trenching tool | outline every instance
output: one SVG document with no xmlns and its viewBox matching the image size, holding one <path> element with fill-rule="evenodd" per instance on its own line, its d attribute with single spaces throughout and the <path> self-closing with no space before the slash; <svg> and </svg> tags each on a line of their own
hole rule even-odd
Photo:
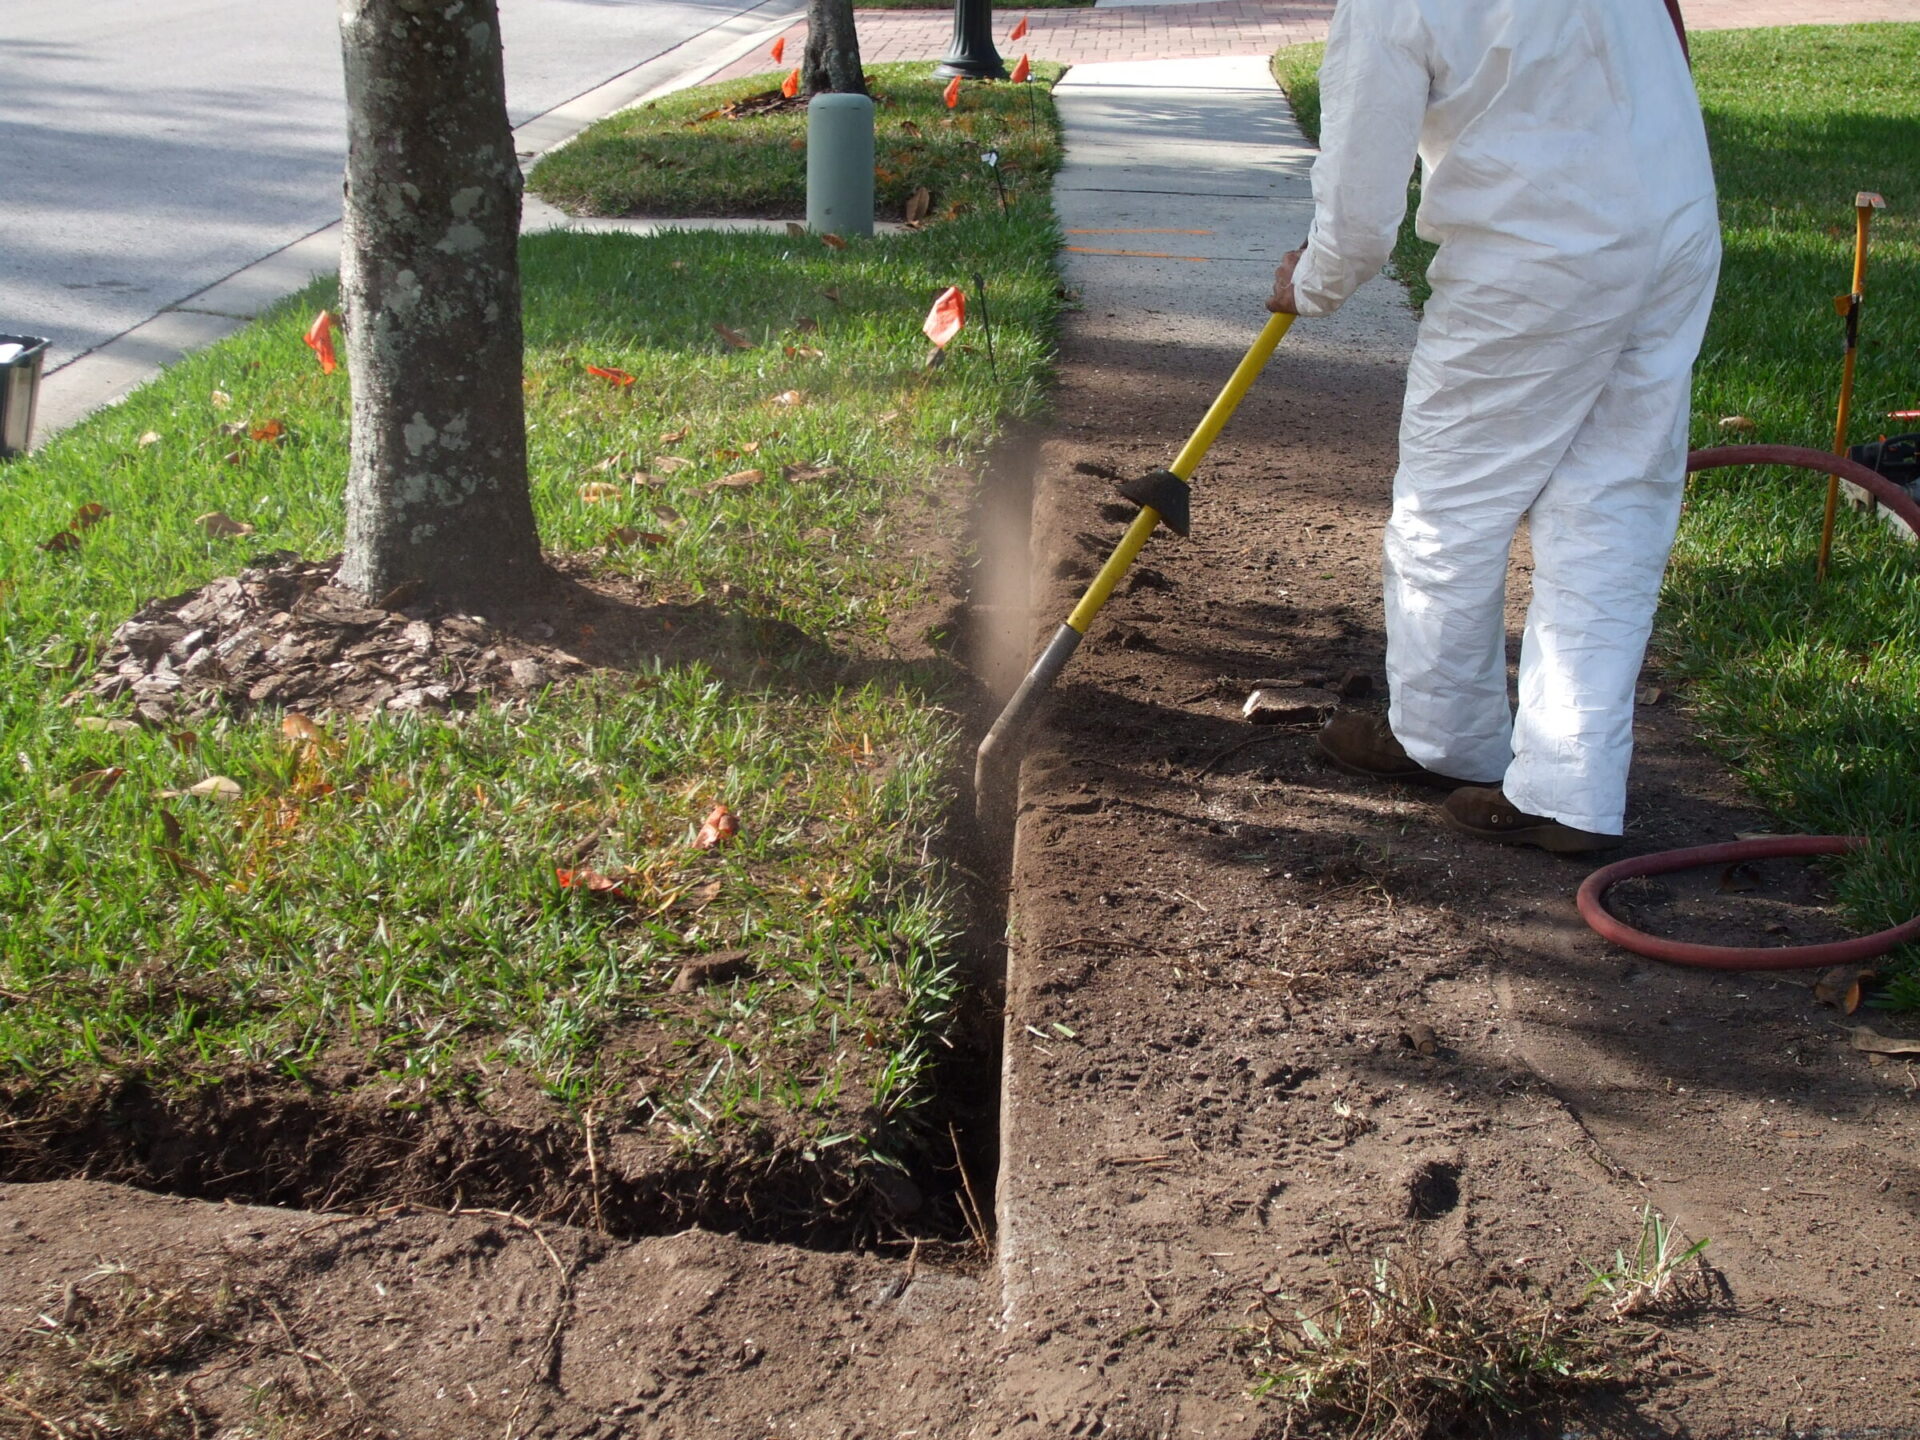
<svg viewBox="0 0 1920 1440">
<path fill-rule="evenodd" d="M 975 772 L 976 804 L 996 792 L 1002 764 L 1019 754 L 1018 742 L 1056 677 L 1062 672 L 1099 612 L 1157 527 L 1163 523 L 1183 537 L 1189 533 L 1190 478 L 1296 318 L 1289 314 L 1273 314 L 1173 461 L 1165 469 L 1152 471 L 1119 487 L 1119 494 L 1142 507 L 1071 613 L 1056 631 L 978 747 Z"/>
</svg>

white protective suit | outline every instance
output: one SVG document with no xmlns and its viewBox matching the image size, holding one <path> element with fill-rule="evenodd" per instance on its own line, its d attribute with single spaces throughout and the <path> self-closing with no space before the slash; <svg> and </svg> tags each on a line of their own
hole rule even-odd
<svg viewBox="0 0 1920 1440">
<path fill-rule="evenodd" d="M 1413 759 L 1440 773 L 1502 788 L 1518 809 L 1594 833 L 1622 833 L 1635 685 L 1682 499 L 1691 374 L 1717 280 L 1720 246 L 1709 153 L 1689 70 L 1662 0 L 1339 0 L 1322 65 L 1322 151 L 1312 175 L 1317 217 L 1293 279 L 1298 314 L 1327 315 L 1385 263 L 1397 234 L 1416 146 L 1424 168 L 1417 232 L 1440 247 L 1429 272 L 1433 288 L 1410 367 L 1384 564 L 1391 729 Z M 1508 548 L 1521 515 L 1529 514 L 1536 571 L 1520 661 L 1518 719 L 1508 708 L 1503 613 Z"/>
</svg>

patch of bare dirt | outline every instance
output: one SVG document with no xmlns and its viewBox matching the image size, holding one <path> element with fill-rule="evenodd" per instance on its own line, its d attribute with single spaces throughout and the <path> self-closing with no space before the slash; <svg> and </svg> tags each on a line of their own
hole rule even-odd
<svg viewBox="0 0 1920 1440">
<path fill-rule="evenodd" d="M 1390 363 L 1285 348 L 1197 474 L 1192 540 L 1157 536 L 1065 675 L 1027 761 L 1013 877 L 1001 1242 L 1009 1331 L 997 1433 L 1248 1436 L 1279 1431 L 1279 1411 L 1251 1397 L 1260 1330 L 1313 1311 L 1373 1258 L 1419 1248 L 1455 1286 L 1512 1288 L 1572 1306 L 1594 1265 L 1633 1248 L 1649 1203 L 1688 1240 L 1710 1239 L 1703 1290 L 1650 1316 L 1628 1382 L 1503 1427 L 1626 1435 L 1920 1434 L 1920 1273 L 1907 1261 L 1920 1194 L 1914 1147 L 1920 1066 L 1851 1052 L 1839 1013 L 1815 1003 L 1812 975 L 1739 975 L 1664 967 L 1606 946 L 1578 921 L 1572 894 L 1591 866 L 1466 841 L 1441 828 L 1427 792 L 1356 782 L 1320 764 L 1312 739 L 1328 685 L 1384 696 L 1378 549 L 1388 503 L 1401 375 Z M 1110 481 L 1164 464 L 1238 357 L 1106 340 L 1077 322 L 1066 345 L 1058 438 L 1043 455 L 1035 555 L 1043 627 L 1067 610 L 1126 522 Z M 1642 928 L 1721 943 L 1801 943 L 1841 933 L 1818 872 L 1786 865 L 1626 887 L 1617 903 Z M 1770 827 L 1698 743 L 1681 692 L 1642 708 L 1627 853 L 1703 844 Z M 1241 718 L 1240 703 L 1256 685 L 1318 695 L 1259 729 Z M 1523 536 L 1511 576 L 1517 637 L 1529 564 Z"/>
</svg>

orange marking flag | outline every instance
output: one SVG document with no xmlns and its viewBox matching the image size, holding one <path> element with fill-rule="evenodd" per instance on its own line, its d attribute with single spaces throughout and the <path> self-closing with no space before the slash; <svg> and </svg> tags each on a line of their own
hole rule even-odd
<svg viewBox="0 0 1920 1440">
<path fill-rule="evenodd" d="M 332 374 L 338 366 L 331 333 L 338 323 L 328 310 L 323 309 L 318 314 L 304 337 L 305 343 L 313 349 L 324 373 Z"/>
<path fill-rule="evenodd" d="M 1017 41 L 1023 38 L 1027 35 L 1029 27 L 1027 16 L 1023 17 L 1010 33 L 1010 40 Z"/>
<path fill-rule="evenodd" d="M 1029 58 L 1026 54 L 1022 54 L 1013 69 L 1010 76 L 1011 81 L 1015 83 L 1024 83 L 1030 78 L 1031 70 Z"/>
<path fill-rule="evenodd" d="M 800 86 L 801 70 L 797 66 L 785 78 L 780 87 L 782 95 L 791 99 L 797 95 Z"/>
<path fill-rule="evenodd" d="M 950 109 L 956 108 L 960 97 L 961 83 L 961 78 L 955 75 L 943 92 L 943 96 L 946 106 Z"/>
<path fill-rule="evenodd" d="M 785 51 L 786 38 L 784 34 L 776 39 L 771 49 L 770 54 L 773 61 L 777 64 L 783 60 Z"/>
<path fill-rule="evenodd" d="M 959 333 L 965 323 L 965 296 L 958 287 L 948 287 L 935 301 L 923 325 L 923 332 L 936 347 L 943 348 Z"/>
</svg>

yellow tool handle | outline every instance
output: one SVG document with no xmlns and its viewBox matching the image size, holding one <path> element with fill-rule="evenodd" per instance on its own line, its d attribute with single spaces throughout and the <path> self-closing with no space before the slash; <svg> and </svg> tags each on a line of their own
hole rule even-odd
<svg viewBox="0 0 1920 1440">
<path fill-rule="evenodd" d="M 1183 480 L 1189 480 L 1220 432 L 1268 361 L 1296 317 L 1289 314 L 1273 314 L 1168 469 Z"/>
<path fill-rule="evenodd" d="M 1181 479 L 1188 481 L 1296 318 L 1289 314 L 1273 314 L 1259 334 L 1168 469 Z M 1143 506 L 1065 623 L 1083 635 L 1161 521 L 1159 512 L 1150 506 Z"/>
</svg>

